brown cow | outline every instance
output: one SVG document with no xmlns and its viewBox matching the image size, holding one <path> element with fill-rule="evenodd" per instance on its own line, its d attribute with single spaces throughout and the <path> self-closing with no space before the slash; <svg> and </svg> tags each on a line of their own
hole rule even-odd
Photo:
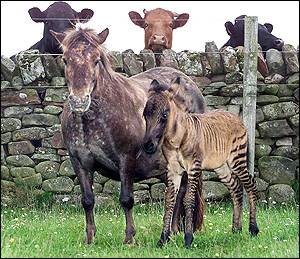
<svg viewBox="0 0 300 259">
<path fill-rule="evenodd" d="M 129 12 L 129 16 L 133 23 L 137 25 L 145 30 L 145 49 L 150 49 L 154 52 L 161 51 L 164 49 L 170 49 L 172 46 L 172 34 L 174 29 L 181 27 L 185 25 L 189 18 L 189 14 L 185 13 L 179 14 L 160 8 L 158 8 L 153 10 L 147 11 L 144 9 L 143 11 L 145 15 L 143 19 L 140 14 L 134 11 Z"/>
</svg>

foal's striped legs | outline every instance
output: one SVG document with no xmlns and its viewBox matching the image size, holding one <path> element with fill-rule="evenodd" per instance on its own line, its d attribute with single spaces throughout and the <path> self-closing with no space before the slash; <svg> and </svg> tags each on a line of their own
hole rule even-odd
<svg viewBox="0 0 300 259">
<path fill-rule="evenodd" d="M 233 174 L 237 176 L 238 178 L 242 183 L 248 195 L 248 197 L 250 205 L 250 216 L 249 231 L 251 235 L 255 236 L 258 234 L 259 230 L 256 221 L 256 207 L 257 193 L 257 189 L 254 178 L 253 176 L 249 174 L 247 167 L 247 151 L 246 146 L 244 149 L 244 145 L 240 146 L 243 147 L 239 152 L 239 154 L 234 157 L 230 160 L 229 166 L 231 169 Z"/>
<path fill-rule="evenodd" d="M 160 239 L 157 244 L 158 248 L 164 245 L 169 239 L 169 238 L 171 231 L 171 223 L 175 204 L 181 181 L 182 175 L 177 172 L 171 171 L 173 169 L 169 168 L 168 167 L 167 178 L 167 184 L 165 196 L 165 204 L 163 222 L 163 228 Z"/>
<path fill-rule="evenodd" d="M 193 240 L 193 215 L 195 204 L 195 196 L 198 180 L 201 174 L 201 161 L 196 159 L 193 164 L 191 170 L 187 171 L 188 177 L 187 189 L 186 191 L 183 203 L 184 203 L 185 213 L 186 216 L 185 221 L 185 235 L 184 237 L 185 241 L 185 245 L 188 249 L 190 247 Z"/>
<path fill-rule="evenodd" d="M 243 191 L 243 187 L 241 182 L 236 175 L 233 175 L 230 170 L 227 164 L 227 163 L 222 166 L 214 170 L 218 174 L 218 176 L 222 183 L 224 183 L 227 187 L 231 195 L 233 204 L 233 215 L 232 230 L 235 234 L 235 232 L 240 232 L 242 229 L 242 221 Z"/>
</svg>

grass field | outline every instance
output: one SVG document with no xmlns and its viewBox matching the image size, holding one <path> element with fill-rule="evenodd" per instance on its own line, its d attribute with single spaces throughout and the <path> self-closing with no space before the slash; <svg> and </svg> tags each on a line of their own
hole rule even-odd
<svg viewBox="0 0 300 259">
<path fill-rule="evenodd" d="M 299 257 L 299 205 L 282 205 L 278 207 L 267 208 L 262 205 L 258 207 L 258 224 L 261 232 L 255 239 L 248 234 L 248 220 L 249 212 L 245 210 L 243 216 L 243 231 L 239 234 L 231 234 L 232 209 L 230 204 L 206 204 L 205 230 L 196 234 L 191 250 L 184 248 L 183 235 L 173 236 L 169 243 L 162 249 L 155 247 L 161 233 L 163 209 L 162 204 L 158 203 L 145 205 L 136 205 L 134 209 L 134 217 L 137 231 L 136 238 L 136 244 L 132 246 L 126 246 L 122 244 L 124 236 L 124 217 L 122 209 L 118 206 L 114 206 L 97 208 L 95 212 L 95 218 L 97 229 L 95 241 L 91 246 L 83 243 L 84 238 L 85 220 L 83 209 L 79 206 L 65 205 L 55 205 L 50 208 L 10 208 L 2 207 L 1 214 L 1 257 L 129 257 L 161 257 L 165 258 L 176 257 Z"/>
</svg>

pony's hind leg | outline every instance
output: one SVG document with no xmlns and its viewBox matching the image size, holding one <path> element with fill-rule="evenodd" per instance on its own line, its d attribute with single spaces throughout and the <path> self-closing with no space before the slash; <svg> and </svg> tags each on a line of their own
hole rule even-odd
<svg viewBox="0 0 300 259">
<path fill-rule="evenodd" d="M 93 209 L 94 207 L 94 194 L 92 188 L 93 181 L 93 177 L 91 173 L 86 170 L 82 168 L 81 164 L 78 160 L 77 158 L 73 158 L 71 155 L 70 158 L 75 172 L 78 178 L 80 185 L 82 196 L 81 200 L 82 204 L 83 207 L 85 211 L 86 221 L 86 242 L 87 244 L 91 244 L 96 233 L 96 227 L 94 221 Z"/>
<path fill-rule="evenodd" d="M 226 162 L 224 165 L 216 169 L 215 170 L 221 182 L 225 184 L 229 191 L 230 192 L 233 204 L 233 215 L 232 226 L 232 230 L 234 233 L 239 232 L 242 230 L 242 217 L 243 195 L 243 188 L 242 184 L 238 178 L 238 177 L 232 174 L 230 169 L 227 164 Z"/>
<path fill-rule="evenodd" d="M 248 195 L 248 197 L 250 205 L 250 216 L 249 231 L 251 235 L 256 236 L 257 235 L 259 231 L 256 220 L 256 210 L 257 190 L 256 185 L 254 180 L 254 176 L 250 175 L 247 168 L 247 161 L 246 152 L 243 156 L 243 154 L 238 155 L 236 159 L 235 159 L 230 163 L 230 167 L 232 171 L 239 179 L 242 183 Z"/>
</svg>

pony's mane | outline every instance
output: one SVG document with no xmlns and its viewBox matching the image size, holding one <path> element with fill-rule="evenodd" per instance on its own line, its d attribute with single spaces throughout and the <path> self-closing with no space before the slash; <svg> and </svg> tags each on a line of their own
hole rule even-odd
<svg viewBox="0 0 300 259">
<path fill-rule="evenodd" d="M 64 50 L 71 48 L 77 43 L 80 42 L 87 42 L 87 43 L 92 45 L 100 51 L 101 55 L 101 59 L 104 66 L 104 67 L 110 75 L 110 77 L 115 79 L 123 76 L 119 75 L 119 73 L 115 73 L 111 66 L 111 63 L 109 55 L 107 49 L 101 44 L 100 43 L 97 32 L 95 30 L 88 28 L 82 28 L 80 27 L 75 30 L 71 29 L 65 32 L 66 36 L 62 42 L 62 46 Z"/>
</svg>

